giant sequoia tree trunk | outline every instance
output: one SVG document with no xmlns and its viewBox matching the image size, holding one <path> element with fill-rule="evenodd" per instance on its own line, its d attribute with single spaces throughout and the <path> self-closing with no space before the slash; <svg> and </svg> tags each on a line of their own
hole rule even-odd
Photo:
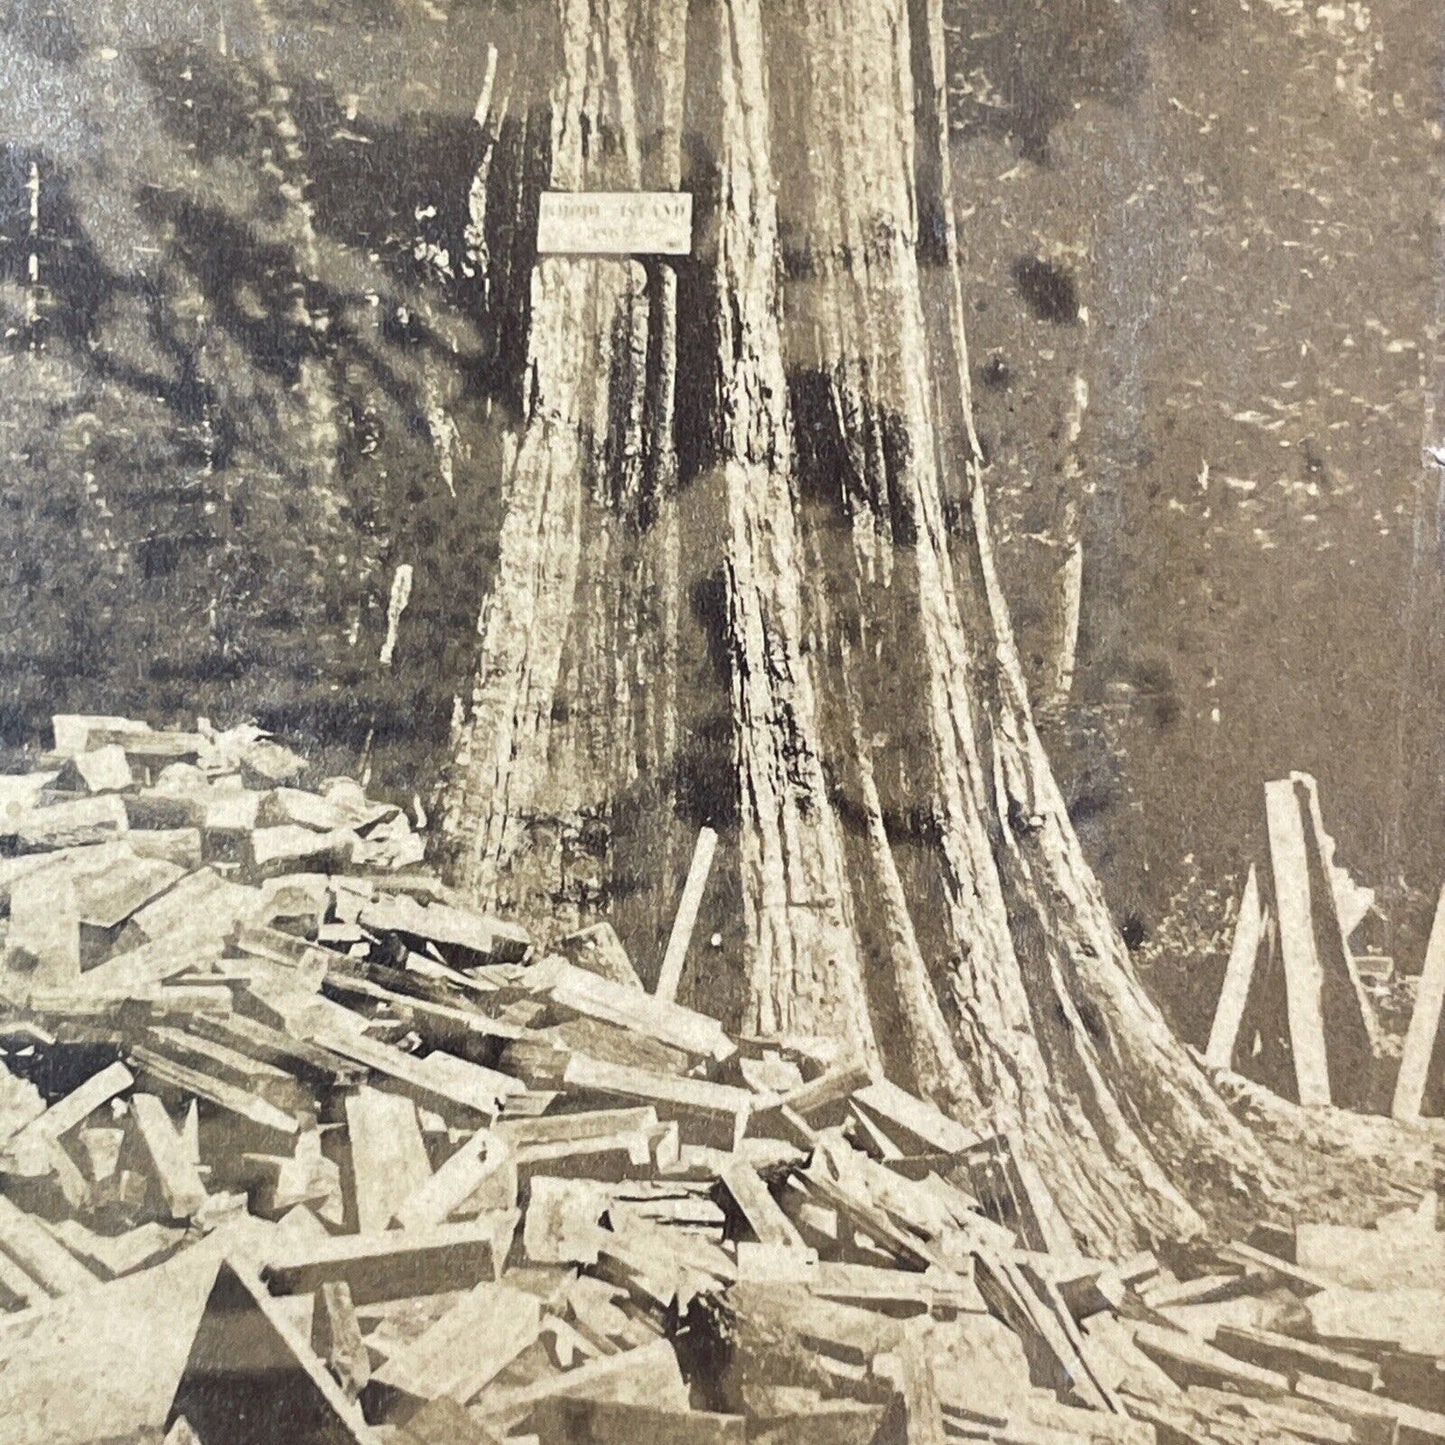
<svg viewBox="0 0 1445 1445">
<path fill-rule="evenodd" d="M 559 0 L 546 172 L 557 189 L 677 186 L 697 196 L 694 256 L 680 264 L 547 257 L 533 269 L 526 376 L 497 580 L 483 608 L 475 696 L 459 723 L 443 821 L 454 877 L 486 904 L 520 913 L 545 936 L 596 910 L 618 919 L 644 970 L 657 958 L 682 856 L 699 820 L 723 827 L 729 863 L 719 896 L 744 922 L 729 977 L 693 980 L 711 1007 L 732 1006 L 749 1027 L 841 1035 L 966 1122 L 1007 1130 L 1044 1177 L 1082 1246 L 1122 1249 L 1269 1190 L 1272 1167 L 1174 1038 L 1139 983 L 1076 839 L 1034 725 L 992 557 L 972 426 L 948 162 L 939 0 Z"/>
</svg>

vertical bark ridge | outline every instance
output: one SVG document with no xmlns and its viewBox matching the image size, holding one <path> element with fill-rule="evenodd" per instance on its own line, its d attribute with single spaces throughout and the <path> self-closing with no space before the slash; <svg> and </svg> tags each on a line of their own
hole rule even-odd
<svg viewBox="0 0 1445 1445">
<path fill-rule="evenodd" d="M 764 35 L 760 0 L 724 0 L 706 13 L 719 56 L 709 122 L 719 187 L 712 241 L 704 258 L 717 334 L 708 476 L 700 484 L 721 487 L 726 524 L 725 555 L 735 761 L 739 791 L 737 830 L 744 914 L 748 1016 L 762 1030 L 817 1029 L 849 1039 L 870 1057 L 877 1053 L 864 993 L 838 824 L 828 800 L 811 672 L 802 651 L 802 564 L 796 531 L 785 373 L 778 324 L 776 213 L 768 151 L 768 102 L 762 62 Z"/>
<path fill-rule="evenodd" d="M 565 930 L 604 900 L 615 861 L 611 812 L 668 749 L 667 619 L 652 604 L 659 580 L 666 586 L 676 533 L 665 515 L 675 475 L 671 443 L 675 286 L 667 275 L 630 260 L 546 257 L 533 266 L 521 437 L 504 481 L 505 509 L 496 578 L 479 620 L 479 661 L 469 710 L 458 720 L 441 821 L 456 881 L 489 905 Z M 676 185 L 681 105 L 677 68 L 686 11 L 679 0 L 637 6 L 624 0 L 558 0 L 548 182 L 552 189 L 637 189 L 645 182 Z M 655 76 L 646 69 L 658 55 L 670 70 Z"/>
<path fill-rule="evenodd" d="M 827 695 L 841 711 L 825 729 L 846 804 L 858 819 L 851 876 L 861 916 L 872 921 L 869 957 L 888 964 L 870 995 L 889 1015 L 901 1060 L 926 1092 L 957 1110 L 1010 1128 L 1051 1185 L 1070 1223 L 1092 1244 L 1132 1243 L 1137 1220 L 1158 1229 L 1191 1228 L 1198 1220 L 1117 1104 L 1044 921 L 1013 909 L 1004 867 L 1024 760 L 991 749 L 988 674 L 1016 659 L 990 656 L 987 641 L 996 617 L 957 589 L 950 554 L 940 436 L 970 433 L 966 415 L 944 422 L 939 410 L 967 406 L 962 354 L 937 355 L 939 336 L 923 313 L 916 167 L 921 156 L 938 170 L 937 153 L 916 144 L 915 42 L 906 6 L 792 0 L 771 10 L 772 53 L 808 56 L 809 64 L 775 73 L 774 151 L 785 154 L 784 133 L 810 137 L 779 184 L 790 279 L 785 294 L 790 369 L 802 427 L 832 435 L 814 476 L 824 498 L 811 509 L 811 549 L 826 602 L 818 637 Z M 862 719 L 885 719 L 894 729 L 883 748 L 871 748 Z M 950 253 L 941 189 L 929 203 L 946 229 L 936 242 L 945 259 Z M 906 657 L 917 696 L 901 694 L 895 667 Z M 1017 774 L 1000 795 L 995 770 Z"/>
</svg>

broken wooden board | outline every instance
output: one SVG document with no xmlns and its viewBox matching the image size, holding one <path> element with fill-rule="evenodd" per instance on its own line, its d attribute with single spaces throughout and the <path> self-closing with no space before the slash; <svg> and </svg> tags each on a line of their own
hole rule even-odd
<svg viewBox="0 0 1445 1445">
<path fill-rule="evenodd" d="M 650 1037 L 693 1056 L 722 1062 L 735 1052 L 735 1047 L 714 1018 L 671 1002 L 639 993 L 625 985 L 613 983 L 554 956 L 531 969 L 528 982 L 562 1008 Z"/>
<path fill-rule="evenodd" d="M 1361 980 L 1347 939 L 1373 900 L 1371 891 L 1358 889 L 1335 862 L 1335 841 L 1324 829 L 1317 783 L 1311 775 L 1298 772 L 1290 774 L 1302 812 L 1310 876 L 1312 913 L 1322 971 L 1324 1024 L 1332 1057 L 1334 1099 L 1354 1108 L 1375 1108 L 1376 1065 L 1382 1054 L 1381 1032 L 1372 1001 Z M 1341 899 L 1348 896 L 1349 915 L 1342 914 Z"/>
<path fill-rule="evenodd" d="M 264 1278 L 275 1293 L 312 1293 L 328 1280 L 346 1281 L 356 1305 L 465 1288 L 482 1280 L 495 1278 L 497 1263 L 498 1219 L 492 1215 L 471 1222 L 373 1235 L 346 1235 L 277 1249 L 265 1262 Z"/>
<path fill-rule="evenodd" d="M 484 1282 L 475 1286 L 423 1333 L 389 1356 L 373 1377 L 378 1384 L 422 1401 L 445 1395 L 464 1405 L 495 1379 L 500 1372 L 539 1337 L 542 1319 L 541 1303 L 535 1295 L 504 1283 Z"/>
<path fill-rule="evenodd" d="M 142 734 L 151 731 L 150 725 L 143 721 L 110 715 L 62 714 L 52 716 L 52 727 L 55 752 L 70 757 L 84 753 L 97 744 L 91 741 L 91 734 L 114 733 Z"/>
<path fill-rule="evenodd" d="M 745 1131 L 753 1100 L 747 1090 L 703 1080 L 678 1078 L 605 1063 L 576 1054 L 568 1062 L 563 1078 L 567 1089 L 637 1100 L 653 1106 L 662 1120 L 674 1120 L 698 1143 L 714 1143 L 725 1149 L 735 1149 Z"/>
<path fill-rule="evenodd" d="M 62 767 L 56 779 L 55 786 L 59 791 L 94 795 L 129 790 L 134 784 L 131 767 L 124 748 L 117 744 L 108 745 L 70 757 Z"/>
<path fill-rule="evenodd" d="M 310 1092 L 282 1067 L 254 1057 L 244 1050 L 192 1029 L 155 1024 L 146 1029 L 145 1043 L 159 1054 L 176 1063 L 203 1073 L 216 1081 L 234 1086 L 291 1114 L 307 1113 L 314 1105 Z"/>
<path fill-rule="evenodd" d="M 656 998 L 668 1002 L 676 1001 L 682 973 L 706 888 L 718 842 L 718 834 L 712 828 L 704 827 L 699 832 L 678 906 L 653 993 Z"/>
<path fill-rule="evenodd" d="M 1309 862 L 1299 795 L 1292 779 L 1269 781 L 1265 786 L 1267 822 L 1274 881 L 1274 896 L 1287 983 L 1287 1012 L 1298 1102 L 1307 1106 L 1326 1105 L 1332 1102 L 1331 1079 L 1325 1041 L 1323 1002 L 1323 970 L 1317 949 Z"/>
<path fill-rule="evenodd" d="M 727 1165 L 721 1176 L 721 1184 L 741 1218 L 759 1243 L 801 1251 L 807 1248 L 796 1227 L 780 1207 L 755 1169 L 743 1158 L 734 1158 Z"/>
<path fill-rule="evenodd" d="M 129 821 L 125 803 L 119 795 L 110 793 L 30 808 L 4 822 L 3 833 L 13 839 L 16 852 L 46 851 L 103 843 L 127 832 Z"/>
<path fill-rule="evenodd" d="M 138 1139 L 149 1166 L 149 1171 L 173 1220 L 189 1220 L 206 1203 L 207 1191 L 188 1149 L 169 1117 L 161 1100 L 152 1094 L 135 1093 L 130 1102 Z"/>
<path fill-rule="evenodd" d="M 345 1100 L 358 1231 L 364 1235 L 386 1232 L 399 1208 L 433 1176 L 414 1104 L 409 1098 L 364 1087 Z"/>
<path fill-rule="evenodd" d="M 1445 1413 L 1427 1410 L 1348 1386 L 1302 1374 L 1294 1381 L 1294 1392 L 1300 1397 L 1323 1405 L 1351 1422 L 1365 1427 L 1374 1426 L 1381 1432 L 1375 1438 L 1396 1440 L 1399 1445 L 1445 1445 Z"/>
<path fill-rule="evenodd" d="M 97 1285 L 97 1277 L 51 1236 L 39 1221 L 4 1195 L 0 1193 L 0 1249 L 14 1261 L 26 1275 L 38 1282 L 50 1295 L 58 1297 L 86 1291 Z"/>
<path fill-rule="evenodd" d="M 73 1218 L 52 1223 L 46 1221 L 46 1227 L 72 1254 L 101 1279 L 119 1278 L 157 1263 L 174 1253 L 186 1238 L 184 1229 L 164 1225 L 154 1221 L 134 1227 L 118 1235 L 100 1235 Z"/>
<path fill-rule="evenodd" d="M 424 1106 L 444 1110 L 461 1107 L 489 1121 L 496 1117 L 505 1098 L 526 1092 L 526 1085 L 518 1080 L 437 1050 L 423 1059 L 349 1030 L 318 1023 L 306 1031 L 311 1041 L 331 1051 L 380 1073 Z"/>
<path fill-rule="evenodd" d="M 115 1061 L 99 1071 L 24 1126 L 7 1142 L 6 1152 L 20 1163 L 22 1172 L 26 1172 L 25 1163 L 42 1143 L 58 1139 L 85 1121 L 93 1111 L 133 1086 L 135 1078 L 122 1062 Z"/>
<path fill-rule="evenodd" d="M 1213 1345 L 1240 1360 L 1287 1375 L 1299 1372 L 1372 1391 L 1380 1384 L 1380 1369 L 1374 1361 L 1262 1329 L 1224 1324 L 1215 1328 L 1211 1340 Z"/>
<path fill-rule="evenodd" d="M 364 905 L 358 921 L 370 931 L 396 933 L 420 948 L 433 943 L 450 962 L 465 967 L 491 963 L 522 962 L 530 947 L 530 941 L 522 931 L 504 921 L 439 902 L 423 905 L 411 897 L 393 894 Z"/>
<path fill-rule="evenodd" d="M 221 1263 L 171 1406 L 171 1419 L 183 1415 L 206 1445 L 254 1445 L 260 1441 L 283 1440 L 301 1445 L 370 1445 L 375 1439 L 356 1406 L 343 1393 L 265 1290 L 243 1268 Z"/>
<path fill-rule="evenodd" d="M 469 1204 L 473 1213 L 516 1207 L 518 1182 L 515 1157 L 504 1136 L 479 1129 L 455 1151 L 438 1168 L 401 1200 L 394 1213 L 395 1224 L 408 1230 L 442 1223 Z"/>
<path fill-rule="evenodd" d="M 1441 1051 L 1441 1019 L 1445 1004 L 1445 887 L 1441 887 L 1413 1009 L 1404 1044 L 1391 1107 L 1393 1118 L 1408 1121 L 1420 1117 L 1431 1080 L 1439 1075 L 1438 1061 Z"/>
<path fill-rule="evenodd" d="M 1231 1069 L 1255 974 L 1256 964 L 1264 934 L 1264 918 L 1255 866 L 1251 863 L 1242 895 L 1231 948 L 1205 1054 L 1206 1066 L 1217 1069 Z"/>
<path fill-rule="evenodd" d="M 874 1078 L 852 1096 L 852 1106 L 865 1115 L 903 1154 L 936 1153 L 950 1155 L 964 1152 L 981 1142 L 979 1135 L 951 1119 L 935 1106 L 909 1093 L 885 1078 Z"/>
<path fill-rule="evenodd" d="M 164 1431 L 171 1405 L 214 1280 L 224 1241 L 212 1237 L 155 1267 L 74 1295 L 14 1320 L 0 1337 L 0 1402 L 7 1445 L 90 1445 L 101 1439 L 137 1439 L 143 1430 Z"/>
<path fill-rule="evenodd" d="M 262 1099 L 253 1097 L 241 1088 L 214 1079 L 202 1071 L 183 1065 L 149 1046 L 139 1045 L 130 1051 L 130 1063 L 142 1074 L 156 1083 L 181 1093 L 201 1098 L 262 1128 L 287 1136 L 299 1133 L 300 1124 L 297 1118 Z"/>
</svg>

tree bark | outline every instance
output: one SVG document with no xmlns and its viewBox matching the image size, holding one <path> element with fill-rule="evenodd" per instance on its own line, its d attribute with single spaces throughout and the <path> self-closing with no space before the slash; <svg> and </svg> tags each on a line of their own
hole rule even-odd
<svg viewBox="0 0 1445 1445">
<path fill-rule="evenodd" d="M 731 978 L 693 978 L 693 994 L 747 1027 L 838 1035 L 967 1123 L 1009 1132 L 1016 1151 L 1039 1172 L 1084 1249 L 1113 1253 L 1267 1201 L 1278 1175 L 1255 1137 L 1236 1120 L 1145 994 L 1081 851 L 1036 730 L 992 554 L 971 413 L 958 248 L 950 195 L 940 0 L 692 0 L 685 55 L 677 0 L 559 0 L 560 61 L 551 114 L 551 185 L 564 189 L 677 185 L 684 99 L 688 185 L 697 202 L 694 254 L 676 277 L 661 264 L 548 257 L 533 272 L 526 394 L 496 583 L 485 606 L 471 714 L 460 719 L 444 817 L 456 879 L 485 903 L 523 914 L 545 937 L 592 908 L 627 917 L 633 946 L 659 953 L 677 877 L 699 820 L 721 827 L 729 881 L 715 892 L 744 919 Z M 728 734 L 722 805 L 683 766 L 720 715 Z M 712 637 L 690 623 L 718 568 L 723 586 Z M 590 839 L 585 889 L 568 860 L 568 831 Z M 637 99 L 664 97 L 647 127 Z M 713 674 L 692 659 L 714 642 Z"/>
</svg>

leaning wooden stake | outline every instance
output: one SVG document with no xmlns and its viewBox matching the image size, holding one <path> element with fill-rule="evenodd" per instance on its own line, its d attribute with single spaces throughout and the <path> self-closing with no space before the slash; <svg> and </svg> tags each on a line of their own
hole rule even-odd
<svg viewBox="0 0 1445 1445">
<path fill-rule="evenodd" d="M 1286 972 L 1289 1034 L 1299 1102 L 1304 1105 L 1329 1105 L 1331 1096 L 1323 1023 L 1323 977 L 1315 939 L 1306 844 L 1299 800 L 1293 780 L 1285 779 L 1266 783 L 1266 809 L 1282 955 Z"/>
<path fill-rule="evenodd" d="M 1255 867 L 1251 865 L 1242 897 L 1231 951 L 1206 1051 L 1206 1063 L 1211 1068 L 1230 1069 L 1255 971 L 1256 961 L 1263 935 L 1264 917 L 1260 904 L 1258 880 Z"/>
<path fill-rule="evenodd" d="M 1433 1058 L 1438 1041 L 1442 1008 L 1445 1004 L 1445 888 L 1442 889 L 1432 927 L 1414 1009 L 1405 1042 L 1392 1105 L 1392 1114 L 1398 1120 L 1414 1120 L 1420 1115 Z"/>
<path fill-rule="evenodd" d="M 719 836 L 713 829 L 704 826 L 699 833 L 655 990 L 655 997 L 671 1002 L 675 1000 L 692 935 L 708 880 Z"/>
</svg>

